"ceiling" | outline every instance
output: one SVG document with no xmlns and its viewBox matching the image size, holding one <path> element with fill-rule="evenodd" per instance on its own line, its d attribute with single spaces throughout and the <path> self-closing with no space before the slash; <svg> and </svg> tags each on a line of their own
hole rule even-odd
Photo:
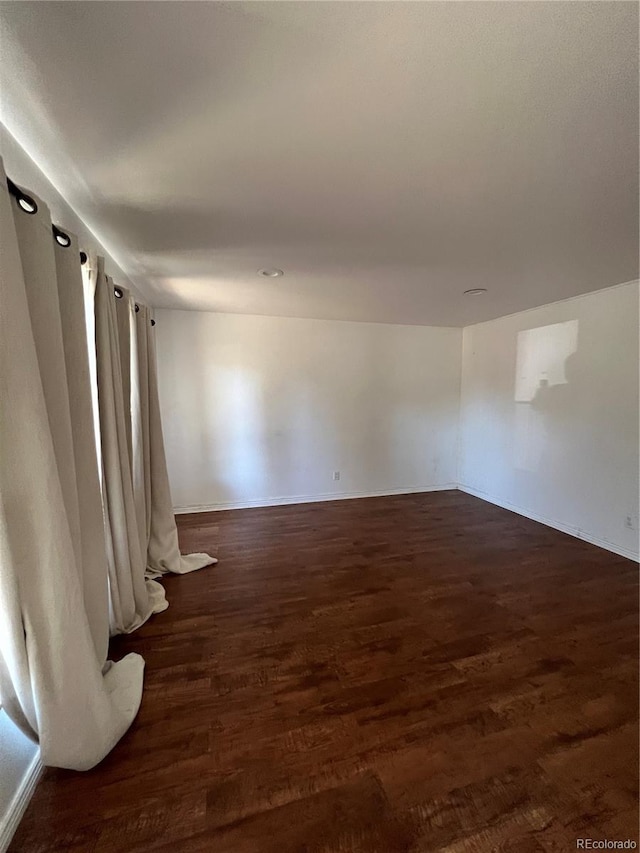
<svg viewBox="0 0 640 853">
<path fill-rule="evenodd" d="M 638 278 L 638 4 L 631 2 L 261 2 L 42 2 L 2 2 L 2 121 L 105 245 L 154 306 L 275 315 L 437 325 L 465 325 Z M 261 267 L 280 267 L 286 275 L 271 279 L 256 274 Z M 464 289 L 487 287 L 484 297 L 463 296 Z"/>
</svg>

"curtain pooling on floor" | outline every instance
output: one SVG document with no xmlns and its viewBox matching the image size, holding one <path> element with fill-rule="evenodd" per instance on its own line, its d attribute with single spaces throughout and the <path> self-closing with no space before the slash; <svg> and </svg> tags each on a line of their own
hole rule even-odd
<svg viewBox="0 0 640 853">
<path fill-rule="evenodd" d="M 0 702 L 12 720 L 39 745 L 43 764 L 81 770 L 94 766 L 111 750 L 133 721 L 141 700 L 144 660 L 134 653 L 109 666 L 106 661 L 108 636 L 106 555 L 95 451 L 90 425 L 87 347 L 83 315 L 69 308 L 69 300 L 83 301 L 77 241 L 70 234 L 70 244 L 60 249 L 75 256 L 75 266 L 57 254 L 48 209 L 39 199 L 34 214 L 26 213 L 9 193 L 0 160 L 0 278 L 1 284 L 0 329 L 0 442 Z M 78 435 L 87 428 L 88 442 Z"/>
</svg>

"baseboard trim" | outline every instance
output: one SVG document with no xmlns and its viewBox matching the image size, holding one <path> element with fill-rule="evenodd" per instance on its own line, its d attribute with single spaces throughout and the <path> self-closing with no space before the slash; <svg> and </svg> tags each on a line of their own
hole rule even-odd
<svg viewBox="0 0 640 853">
<path fill-rule="evenodd" d="M 607 540 L 596 537 L 579 528 L 559 522 L 538 514 L 532 513 L 519 506 L 497 498 L 485 492 L 463 484 L 449 483 L 433 486 L 363 492 L 341 493 L 330 493 L 315 495 L 305 495 L 225 502 L 203 505 L 179 506 L 174 508 L 175 515 L 289 505 L 342 500 L 444 491 L 456 489 L 537 522 L 602 548 L 623 557 L 639 562 L 640 556 L 637 552 L 616 545 Z"/>
<path fill-rule="evenodd" d="M 6 813 L 0 820 L 0 853 L 5 853 L 32 797 L 43 770 L 39 750 L 34 757 L 22 780 Z"/>
<path fill-rule="evenodd" d="M 623 548 L 607 540 L 593 536 L 580 528 L 565 524 L 531 512 L 509 502 L 497 498 L 480 490 L 465 485 L 459 484 L 458 489 L 468 494 L 525 517 L 609 551 L 637 562 L 640 558 L 638 552 Z"/>
<path fill-rule="evenodd" d="M 204 505 L 182 506 L 174 507 L 174 514 L 183 514 L 253 508 L 321 502 L 376 497 L 454 490 L 458 487 L 454 482 L 446 484 L 424 487 L 415 487 L 399 489 L 363 492 L 331 493 L 312 495 L 304 495 L 226 502 Z"/>
</svg>

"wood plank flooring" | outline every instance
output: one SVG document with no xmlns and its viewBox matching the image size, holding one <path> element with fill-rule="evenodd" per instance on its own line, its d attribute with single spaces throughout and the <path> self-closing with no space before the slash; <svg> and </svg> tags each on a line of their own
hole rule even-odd
<svg viewBox="0 0 640 853">
<path fill-rule="evenodd" d="M 10 850 L 124 853 L 167 851 L 234 853 L 394 853 L 398 851 L 560 851 L 576 849 L 576 838 L 638 840 L 638 567 L 634 563 L 456 491 L 184 516 L 178 519 L 183 550 L 212 550 L 221 560 L 215 568 L 165 580 L 170 606 L 136 633 L 113 641 L 112 657 L 138 650 L 146 659 L 146 685 L 140 713 L 130 732 L 99 767 L 85 774 L 47 769 Z"/>
</svg>

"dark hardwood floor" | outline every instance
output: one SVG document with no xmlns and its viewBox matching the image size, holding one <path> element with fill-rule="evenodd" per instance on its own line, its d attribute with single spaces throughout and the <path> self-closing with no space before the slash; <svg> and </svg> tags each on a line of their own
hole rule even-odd
<svg viewBox="0 0 640 853">
<path fill-rule="evenodd" d="M 195 515 L 178 519 L 183 550 L 213 549 L 221 561 L 215 568 L 165 580 L 171 607 L 132 636 L 117 638 L 111 650 L 114 658 L 134 649 L 146 658 L 146 685 L 140 713 L 129 733 L 100 766 L 85 774 L 47 769 L 12 845 L 12 851 L 211 851 L 215 853 L 338 853 L 414 851 L 575 851 L 577 838 L 638 840 L 638 567 L 634 563 L 456 491 Z"/>
</svg>

